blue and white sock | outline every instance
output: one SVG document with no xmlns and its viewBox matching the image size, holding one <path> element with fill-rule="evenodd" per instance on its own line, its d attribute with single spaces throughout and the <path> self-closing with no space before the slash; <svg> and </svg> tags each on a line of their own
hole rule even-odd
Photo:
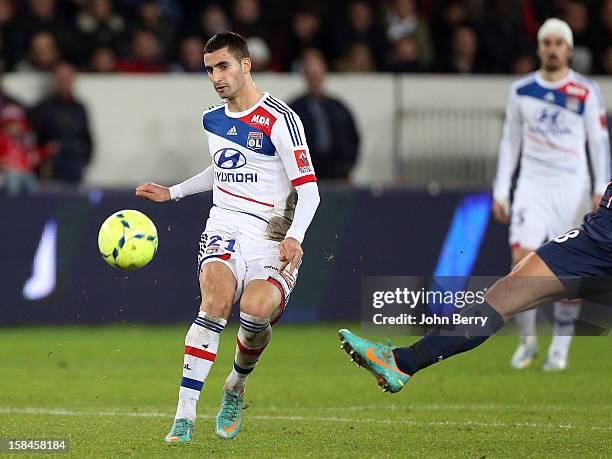
<svg viewBox="0 0 612 459">
<path fill-rule="evenodd" d="M 175 419 L 186 418 L 194 422 L 196 417 L 196 406 L 204 383 L 216 357 L 219 341 L 219 336 L 227 323 L 225 319 L 213 317 L 201 311 L 191 326 L 186 336 L 185 341 L 183 372 L 179 393 L 179 400 Z"/>
<path fill-rule="evenodd" d="M 233 368 L 226 381 L 225 386 L 230 389 L 237 389 L 244 390 L 248 376 L 252 373 L 261 355 L 265 349 L 271 338 L 272 330 L 269 319 L 260 318 L 240 312 L 240 326 L 237 337 L 237 343 Z"/>
</svg>

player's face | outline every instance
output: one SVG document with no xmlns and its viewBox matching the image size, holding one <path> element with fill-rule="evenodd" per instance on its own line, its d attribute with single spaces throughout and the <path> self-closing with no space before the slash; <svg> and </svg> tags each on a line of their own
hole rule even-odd
<svg viewBox="0 0 612 459">
<path fill-rule="evenodd" d="M 565 40 L 560 36 L 552 34 L 549 34 L 540 41 L 538 48 L 538 53 L 543 68 L 549 71 L 555 71 L 568 66 L 571 58 L 571 49 Z"/>
<path fill-rule="evenodd" d="M 227 47 L 214 52 L 205 54 L 204 57 L 204 63 L 209 79 L 212 83 L 215 90 L 221 98 L 230 99 L 240 92 L 245 82 L 245 77 L 250 69 L 248 57 L 239 62 L 229 51 Z"/>
</svg>

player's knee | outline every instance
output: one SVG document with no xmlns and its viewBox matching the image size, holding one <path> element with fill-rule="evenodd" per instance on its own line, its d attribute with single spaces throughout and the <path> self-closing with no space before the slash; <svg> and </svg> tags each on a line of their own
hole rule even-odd
<svg viewBox="0 0 612 459">
<path fill-rule="evenodd" d="M 262 289 L 258 289 L 245 292 L 242 297 L 240 303 L 240 311 L 252 316 L 264 319 L 269 319 L 275 307 L 274 300 L 276 299 L 266 291 Z"/>
<path fill-rule="evenodd" d="M 225 297 L 220 297 L 210 296 L 204 299 L 203 299 L 200 305 L 200 310 L 214 317 L 227 317 L 231 308 L 232 304 L 232 300 Z"/>
</svg>

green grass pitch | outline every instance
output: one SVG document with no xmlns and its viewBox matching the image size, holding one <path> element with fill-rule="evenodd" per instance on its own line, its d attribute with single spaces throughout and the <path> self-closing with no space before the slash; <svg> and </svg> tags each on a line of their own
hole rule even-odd
<svg viewBox="0 0 612 459">
<path fill-rule="evenodd" d="M 539 364 L 521 373 L 510 369 L 508 363 L 517 338 L 495 337 L 475 351 L 455 357 L 420 373 L 399 394 L 382 393 L 369 373 L 356 367 L 340 349 L 335 325 L 298 326 L 281 324 L 274 329 L 272 342 L 249 381 L 242 431 L 233 442 L 216 439 L 213 430 L 221 388 L 234 356 L 235 326 L 224 330 L 218 358 L 202 393 L 194 439 L 190 445 L 169 446 L 161 442 L 173 419 L 182 363 L 182 347 L 186 326 L 153 327 L 135 326 L 0 329 L 0 438 L 68 438 L 71 446 L 67 455 L 95 457 L 130 455 L 141 457 L 204 457 L 213 456 L 302 457 L 399 457 L 422 456 L 444 457 L 607 456 L 612 452 L 612 349 L 610 338 L 576 338 L 571 352 L 570 369 L 562 374 L 546 374 L 539 370 Z M 408 344 L 412 338 L 397 338 L 396 344 Z M 543 350 L 549 339 L 540 339 Z"/>
</svg>

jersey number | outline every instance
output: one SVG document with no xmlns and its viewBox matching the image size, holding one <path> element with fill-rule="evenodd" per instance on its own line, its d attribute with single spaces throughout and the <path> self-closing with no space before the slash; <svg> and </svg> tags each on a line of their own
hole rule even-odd
<svg viewBox="0 0 612 459">
<path fill-rule="evenodd" d="M 220 242 L 223 242 L 223 238 L 220 236 L 216 235 L 212 237 L 211 236 L 210 242 L 209 240 L 206 246 L 206 247 L 210 247 Z M 225 241 L 226 243 L 227 241 L 227 247 L 224 249 L 230 252 L 234 252 L 235 239 L 230 239 Z"/>
<path fill-rule="evenodd" d="M 555 238 L 554 241 L 558 243 L 562 243 L 568 241 L 566 240 L 572 239 L 578 236 L 580 231 L 578 230 L 580 229 L 572 229 L 566 233 Z"/>
</svg>

